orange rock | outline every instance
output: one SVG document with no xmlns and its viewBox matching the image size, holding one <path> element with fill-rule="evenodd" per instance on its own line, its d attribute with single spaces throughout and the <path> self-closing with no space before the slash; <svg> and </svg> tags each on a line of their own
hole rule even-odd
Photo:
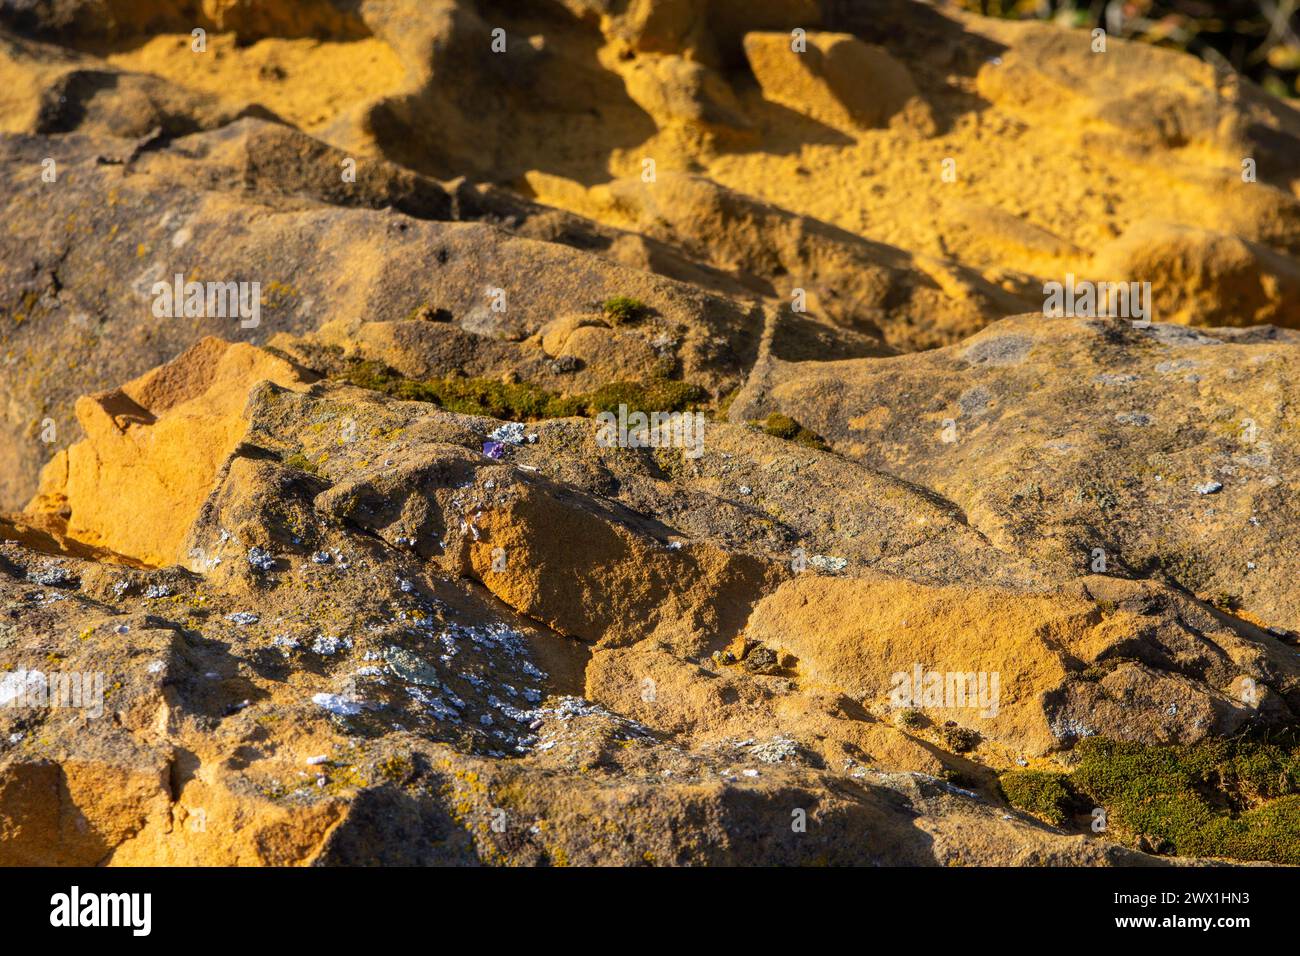
<svg viewBox="0 0 1300 956">
<path fill-rule="evenodd" d="M 251 386 L 266 379 L 288 387 L 304 388 L 311 375 L 262 350 L 209 337 L 169 363 L 117 389 L 77 401 L 77 417 L 87 437 L 55 457 L 43 472 L 40 490 L 27 510 L 63 517 L 69 537 L 157 566 L 181 562 L 181 544 L 220 467 L 247 428 L 242 413 Z"/>
</svg>

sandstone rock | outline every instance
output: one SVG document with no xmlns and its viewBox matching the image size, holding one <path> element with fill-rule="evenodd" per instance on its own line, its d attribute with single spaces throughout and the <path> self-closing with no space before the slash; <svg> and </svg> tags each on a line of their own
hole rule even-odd
<svg viewBox="0 0 1300 956">
<path fill-rule="evenodd" d="M 1237 236 L 1183 227 L 1163 228 L 1158 224 L 1148 224 L 1130 231 L 1100 251 L 1097 269 L 1110 282 L 1132 282 L 1128 277 L 1152 276 L 1152 319 L 1194 325 L 1246 327 L 1265 324 L 1291 328 L 1300 327 L 1300 315 L 1293 306 L 1300 291 L 1300 271 L 1293 259 Z"/>
<path fill-rule="evenodd" d="M 753 32 L 745 35 L 745 54 L 765 98 L 838 129 L 853 130 L 878 126 L 910 107 L 916 122 L 930 118 L 908 71 L 883 48 L 871 46 L 848 34 L 812 32 L 793 40 L 790 34 Z M 792 48 L 800 38 L 806 42 L 801 49 Z"/>
<path fill-rule="evenodd" d="M 1293 336 L 1271 329 L 1205 334 L 1169 324 L 1140 327 L 1119 319 L 1058 319 L 1024 316 L 1001 321 L 960 346 L 883 360 L 853 360 L 822 368 L 771 361 L 732 405 L 732 414 L 759 418 L 771 407 L 789 414 L 865 464 L 929 487 L 957 506 L 975 528 L 999 545 L 1081 573 L 1092 569 L 1127 575 L 1160 575 L 1190 591 L 1288 630 L 1300 624 L 1291 581 L 1286 463 L 1293 452 L 1284 418 L 1295 350 Z M 1196 487 L 1217 476 L 1224 489 L 1215 497 L 1196 494 Z"/>
<path fill-rule="evenodd" d="M 77 416 L 87 438 L 57 456 L 45 469 L 40 490 L 28 510 L 62 517 L 69 537 L 155 566 L 181 563 L 180 546 L 194 514 L 208 494 L 217 471 L 244 433 L 240 417 L 250 386 L 264 380 L 301 387 L 305 376 L 290 364 L 257 349 L 208 337 L 177 359 L 116 390 L 78 401 Z M 107 488 L 117 489 L 113 496 L 101 494 Z"/>
<path fill-rule="evenodd" d="M 885 340 L 891 347 L 908 348 L 920 347 L 963 327 L 974 331 L 996 314 L 1014 314 L 1024 300 L 959 267 L 912 256 L 902 250 L 864 240 L 821 222 L 801 217 L 722 188 L 702 177 L 668 174 L 647 185 L 637 180 L 620 180 L 608 185 L 609 205 L 630 226 L 736 275 L 765 283 L 782 301 L 781 311 L 791 315 L 793 308 Z M 909 316 L 908 322 L 895 321 L 900 310 Z"/>
<path fill-rule="evenodd" d="M 26 138 L 10 142 L 20 174 L 10 197 L 6 265 L 0 284 L 9 307 L 3 345 L 26 358 L 21 373 L 5 381 L 11 404 L 6 438 L 21 467 L 4 476 L 11 504 L 32 491 L 40 448 L 20 437 L 41 420 L 37 410 L 50 407 L 61 433 L 72 439 L 73 389 L 47 374 L 52 364 L 93 368 L 97 387 L 138 375 L 173 351 L 215 332 L 252 341 L 280 331 L 305 331 L 336 318 L 399 320 L 423 308 L 448 310 L 473 341 L 527 337 L 558 312 L 588 309 L 597 314 L 602 301 L 616 295 L 636 296 L 654 309 L 662 329 L 673 333 L 682 378 L 710 390 L 723 390 L 738 382 L 742 363 L 761 331 L 761 310 L 753 303 L 717 296 L 554 243 L 519 239 L 489 225 L 412 219 L 370 209 L 346 209 L 284 196 L 282 187 L 269 194 L 195 190 L 176 179 L 192 171 L 188 161 L 148 153 L 140 162 L 157 170 L 158 179 L 97 162 L 91 140 L 51 143 Z M 156 319 L 149 293 L 154 283 L 200 270 L 223 281 L 260 282 L 263 310 L 257 329 L 200 318 Z M 99 208 L 103 195 L 116 196 L 102 225 L 117 236 L 101 256 L 71 241 L 66 220 L 56 227 L 47 210 L 37 214 L 50 198 L 74 208 Z M 239 180 L 241 170 L 225 165 L 232 128 L 214 136 L 214 173 Z M 41 158 L 53 147 L 64 180 L 41 184 Z M 565 287 L 539 286 L 528 278 L 539 269 L 569 276 Z M 413 204 L 438 194 L 414 185 L 403 188 Z M 280 211 L 248 219 L 252 209 Z M 363 250 L 386 244 L 383 256 Z M 52 187 L 45 196 L 33 184 Z"/>
<path fill-rule="evenodd" d="M 1135 865 L 1168 863 L 1169 841 L 1122 826 L 1098 836 L 1063 803 L 1046 823 L 1010 808 L 1007 770 L 1082 782 L 1115 747 L 1208 760 L 1243 741 L 1287 741 L 1300 712 L 1293 427 L 1300 122 L 1291 107 L 1185 54 L 1120 42 L 1097 58 L 1084 31 L 973 17 L 928 5 L 589 0 L 497 5 L 445 0 L 0 3 L 0 209 L 0 764 L 0 864 L 107 865 Z M 1153 316 L 1051 318 L 1043 312 L 1046 282 L 1150 281 Z M 158 312 L 154 286 L 175 278 L 258 284 L 259 321 Z M 1291 753 L 1263 787 L 1231 794 L 1233 827 L 1286 826 Z M 698 442 L 608 440 L 603 414 L 690 415 Z M 1244 839 L 1231 844 L 1181 843 L 1179 852 L 1279 860 L 1276 841 Z"/>
<path fill-rule="evenodd" d="M 677 55 L 637 59 L 624 74 L 629 96 L 652 116 L 661 128 L 674 124 L 690 124 L 722 130 L 745 130 L 749 124 L 731 90 L 724 80 L 704 66 Z"/>
<path fill-rule="evenodd" d="M 71 805 L 109 820 L 95 830 L 115 862 L 395 862 L 612 860 L 566 817 L 573 798 L 490 772 L 486 791 L 456 755 L 427 748 L 426 739 L 481 754 L 546 754 L 563 745 L 607 767 L 604 744 L 533 734 L 532 723 L 585 714 L 640 743 L 637 760 L 675 760 L 673 775 L 721 774 L 711 805 L 747 808 L 689 849 L 653 841 L 634 845 L 660 862 L 819 858 L 825 844 L 758 845 L 757 856 L 726 856 L 729 842 L 824 784 L 763 766 L 848 767 L 869 795 L 882 767 L 950 775 L 964 758 L 934 759 L 927 735 L 951 743 L 955 732 L 897 729 L 886 694 L 892 672 L 921 666 L 992 671 L 1006 681 L 994 715 L 919 707 L 979 732 L 974 754 L 1047 752 L 1094 731 L 1120 739 L 1193 741 L 1228 732 L 1250 714 L 1273 721 L 1289 719 L 1297 666 L 1270 636 L 1161 591 L 1090 578 L 1073 592 L 1046 593 L 1009 555 L 1003 590 L 914 584 L 901 579 L 780 570 L 778 551 L 737 552 L 727 525 L 709 517 L 688 541 L 627 507 L 565 483 L 574 439 L 590 444 L 593 433 L 579 421 L 552 423 L 501 463 L 480 454 L 490 423 L 327 383 L 248 383 L 258 368 L 273 377 L 292 367 L 257 350 L 209 341 L 123 391 L 154 416 L 139 423 L 131 467 L 113 467 L 114 458 L 64 490 L 71 515 L 86 501 L 127 499 L 136 475 L 168 466 L 182 471 L 168 485 L 207 491 L 174 500 L 169 513 L 207 586 L 195 611 L 199 578 L 173 577 L 145 593 L 220 631 L 267 675 L 204 656 L 192 629 L 162 622 L 169 643 L 156 672 L 167 683 L 125 707 L 124 724 L 147 741 L 182 738 L 195 754 L 215 754 L 285 706 L 298 713 L 298 752 L 321 752 L 351 722 L 387 734 L 419 726 L 402 757 L 385 749 L 366 766 L 284 794 L 284 756 L 197 774 L 177 806 L 125 811 L 79 796 Z M 460 826 L 499 787 L 532 795 L 510 811 L 551 822 L 543 840 L 466 841 Z M 704 494 L 725 494 L 708 472 L 729 467 L 733 442 L 747 443 L 755 466 L 782 461 L 782 441 L 756 445 L 743 427 L 719 424 L 696 473 L 676 479 Z M 158 438 L 200 413 L 227 454 L 216 468 Z M 607 466 L 623 476 L 618 496 L 647 509 L 657 481 L 637 477 L 648 462 L 624 449 L 609 449 Z M 710 662 L 709 653 L 739 633 L 771 651 L 776 670 Z M 239 840 L 216 845 L 184 822 L 196 811 L 241 819 Z M 1024 858 L 986 832 L 978 845 L 962 837 L 948 853 L 989 862 Z M 381 579 L 386 610 L 357 631 L 352 592 Z M 670 788 L 637 800 L 654 817 L 705 812 Z M 426 855 L 393 855 L 386 847 L 396 826 L 438 835 Z M 752 750 L 759 784 L 753 797 L 730 789 L 737 757 Z M 847 808 L 826 819 L 827 832 L 894 824 Z M 485 614 L 490 593 L 532 624 L 460 623 Z M 329 663 L 323 676 L 278 686 L 301 654 Z M 655 756 L 655 732 L 690 741 L 685 757 Z M 76 461 L 117 436 L 90 429 L 67 457 Z M 381 660 L 409 691 L 372 679 L 356 659 Z M 143 560 L 155 537 L 118 537 L 117 550 Z M 545 703 L 546 687 L 583 692 L 593 703 Z M 755 478 L 755 489 L 773 501 L 805 493 Z M 799 457 L 809 479 L 832 458 L 811 448 Z M 441 659 L 408 644 L 411 632 L 438 637 Z M 283 800 L 309 800 L 306 817 L 290 824 Z M 935 574 L 911 547 L 904 574 Z M 308 698 L 357 702 L 335 717 Z M 75 586 L 116 594 L 96 571 Z M 1244 678 L 1259 692 L 1249 706 L 1233 695 Z M 465 655 L 482 656 L 492 669 L 456 670 Z M 244 621 L 231 610 L 251 601 L 259 613 Z M 937 860 L 917 849 L 889 861 Z M 289 458 L 316 464 L 296 478 Z M 1133 681 L 1135 656 L 1152 678 Z M 969 562 L 989 545 L 971 540 Z M 219 374 L 235 360 L 245 375 Z M 578 806 L 605 806 L 594 792 Z M 843 507 L 827 497 L 813 511 Z M 247 403 L 223 397 L 247 389 Z M 956 546 L 963 531 L 941 531 Z"/>
<path fill-rule="evenodd" d="M 930 588 L 893 581 L 843 580 L 809 577 L 789 583 L 759 604 L 746 627 L 746 637 L 790 651 L 806 679 L 847 693 L 877 710 L 916 708 L 940 723 L 951 720 L 991 738 L 1036 754 L 1067 746 L 1082 737 L 1101 733 L 1113 738 L 1189 743 L 1234 732 L 1260 705 L 1260 701 L 1230 697 L 1231 680 L 1239 675 L 1294 695 L 1299 671 L 1291 658 L 1258 633 L 1245 638 L 1224 627 L 1216 645 L 1213 633 L 1193 633 L 1183 622 L 1179 599 L 1166 593 L 1103 583 L 1109 598 L 1100 608 L 1085 581 L 1082 597 Z M 1121 662 L 1136 656 L 1170 672 Z M 1187 679 L 1188 666 L 1204 668 L 1200 683 Z M 1190 644 L 1206 642 L 1191 659 L 1187 655 Z M 1143 608 L 1144 615 L 1122 610 L 1126 606 Z"/>
</svg>

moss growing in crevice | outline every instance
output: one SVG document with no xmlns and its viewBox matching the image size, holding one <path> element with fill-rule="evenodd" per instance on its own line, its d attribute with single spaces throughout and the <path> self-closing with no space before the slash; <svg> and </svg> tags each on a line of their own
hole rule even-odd
<svg viewBox="0 0 1300 956">
<path fill-rule="evenodd" d="M 313 474 L 319 474 L 319 469 L 317 463 L 312 461 L 301 452 L 295 452 L 283 458 L 283 464 L 289 468 Z"/>
<path fill-rule="evenodd" d="M 1105 808 L 1108 835 L 1178 855 L 1300 865 L 1300 742 L 1292 731 L 1283 742 L 1240 738 L 1186 746 L 1148 745 L 1089 737 L 1074 749 L 1079 762 L 1070 775 L 1015 770 L 1001 776 L 1000 782 L 1009 804 L 1051 822 L 1065 822 L 1071 806 Z"/>
<path fill-rule="evenodd" d="M 1211 570 L 1203 557 L 1193 553 L 1181 553 L 1172 549 L 1159 549 L 1153 553 L 1140 556 L 1134 561 L 1134 568 L 1139 575 L 1146 577 L 1159 576 L 1193 594 L 1203 593 L 1208 585 L 1212 576 Z"/>
<path fill-rule="evenodd" d="M 820 450 L 828 450 L 827 444 L 821 436 L 805 427 L 787 415 L 777 412 L 772 412 L 762 424 L 763 431 L 770 435 Z"/>
<path fill-rule="evenodd" d="M 428 402 L 448 411 L 508 420 L 535 420 L 560 417 L 593 416 L 603 411 L 617 411 L 620 405 L 626 405 L 629 412 L 671 412 L 695 409 L 709 397 L 701 386 L 674 380 L 658 378 L 642 382 L 613 382 L 586 394 L 562 396 L 526 382 L 505 382 L 498 379 L 452 377 L 422 381 L 408 379 L 379 361 L 362 360 L 349 363 L 339 376 L 350 384 L 382 392 L 399 399 Z"/>
<path fill-rule="evenodd" d="M 629 412 L 672 412 L 694 410 L 707 400 L 708 394 L 702 387 L 675 380 L 658 378 L 643 382 L 618 382 L 605 385 L 593 392 L 561 400 L 565 402 L 577 402 L 582 409 L 578 414 L 594 415 L 604 411 L 617 411 L 620 405 L 626 405 Z"/>
<path fill-rule="evenodd" d="M 644 303 L 637 299 L 631 297 L 619 295 L 605 300 L 601 305 L 602 312 L 611 325 L 617 326 L 634 322 L 648 315 L 650 310 Z"/>
<path fill-rule="evenodd" d="M 1030 814 L 1053 826 L 1061 826 L 1068 820 L 1074 796 L 1066 785 L 1067 775 L 1048 771 L 1018 770 L 1002 774 L 998 780 L 1004 797 L 1011 806 Z"/>
<path fill-rule="evenodd" d="M 1296 796 L 1300 772 L 1300 756 L 1294 748 L 1242 740 L 1213 742 L 1187 747 L 1160 747 L 1092 739 L 1080 747 L 1080 764 L 1070 778 L 1075 790 L 1106 809 L 1109 824 L 1132 836 L 1144 836 L 1154 845 L 1168 845 L 1175 854 L 1200 857 L 1210 856 L 1300 864 L 1300 797 Z"/>
</svg>

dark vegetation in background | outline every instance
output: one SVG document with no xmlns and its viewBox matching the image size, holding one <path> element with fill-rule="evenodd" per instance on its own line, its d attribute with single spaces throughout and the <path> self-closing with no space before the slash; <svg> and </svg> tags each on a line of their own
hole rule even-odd
<svg viewBox="0 0 1300 956">
<path fill-rule="evenodd" d="M 1208 61 L 1234 69 L 1280 97 L 1300 96 L 1300 0 L 1103 0 L 957 0 L 960 6 L 986 15 L 1013 18 L 1059 19 L 1063 24 L 1090 29 L 1103 26 L 1109 34 L 1185 50 Z"/>
</svg>

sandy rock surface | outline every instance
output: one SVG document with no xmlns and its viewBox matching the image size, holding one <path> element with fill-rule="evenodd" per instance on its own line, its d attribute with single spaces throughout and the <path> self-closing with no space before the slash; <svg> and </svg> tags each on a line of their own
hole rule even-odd
<svg viewBox="0 0 1300 956">
<path fill-rule="evenodd" d="M 1163 836 L 1116 800 L 1111 831 L 1089 827 L 1100 793 L 1088 740 L 1196 754 L 1230 740 L 1287 740 L 1300 718 L 1300 518 L 1296 481 L 1300 359 L 1300 114 L 1242 80 L 1183 54 L 1120 41 L 1093 55 L 1085 32 L 983 19 L 904 0 L 865 4 L 562 0 L 502 6 L 458 0 L 0 3 L 0 760 L 0 864 L 572 864 L 1177 865 L 1229 858 L 1298 862 L 1275 849 L 1225 850 Z M 1142 314 L 1050 316 L 1043 286 L 1067 280 L 1151 284 Z M 1300 765 L 1286 764 L 1265 789 L 1236 788 L 1214 812 L 1300 830 Z M 1010 795 L 1009 774 L 1077 772 L 1075 801 L 1055 816 Z M 211 292 L 187 312 L 186 282 L 257 286 L 255 311 L 213 313 Z M 677 439 L 638 444 L 636 414 L 673 416 Z"/>
</svg>

